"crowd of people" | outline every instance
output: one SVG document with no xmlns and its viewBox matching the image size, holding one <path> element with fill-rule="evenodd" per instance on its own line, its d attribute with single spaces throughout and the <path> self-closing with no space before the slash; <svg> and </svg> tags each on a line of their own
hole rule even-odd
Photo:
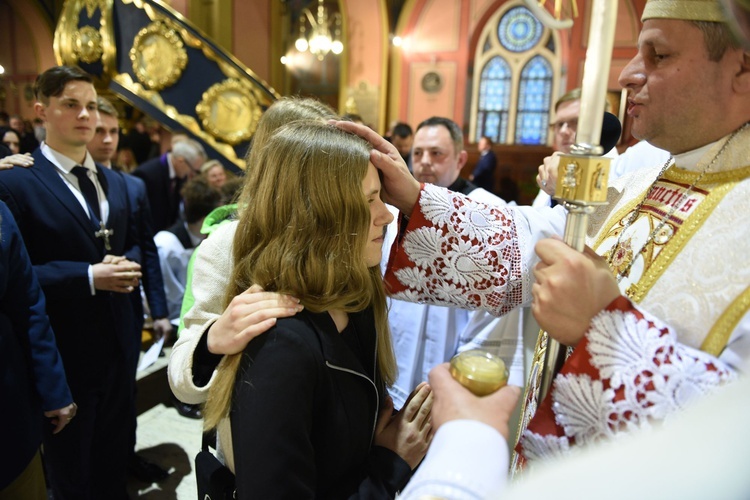
<svg viewBox="0 0 750 500">
<path fill-rule="evenodd" d="M 731 33 L 718 0 L 648 0 L 636 54 L 620 74 L 633 136 L 643 141 L 615 159 L 607 204 L 593 212 L 585 251 L 577 252 L 563 243 L 566 208 L 549 203 L 560 156 L 546 158 L 537 178 L 541 191 L 535 206 L 517 206 L 493 194 L 495 161 L 491 138 L 480 138 L 480 159 L 468 180 L 460 175 L 468 159 L 460 126 L 446 117 L 430 117 L 415 128 L 396 122 L 385 138 L 312 98 L 282 97 L 260 118 L 243 177 L 230 173 L 194 138 L 175 132 L 161 154 L 145 121 L 136 122 L 128 136 L 129 166 L 118 167 L 120 124 L 117 107 L 97 94 L 91 77 L 76 67 L 58 66 L 41 73 L 35 84 L 37 123 L 0 115 L 0 290 L 2 395 L 16 405 L 2 416 L 9 440 L 0 474 L 0 498 L 77 498 L 126 498 L 127 473 L 152 483 L 169 473 L 135 454 L 135 377 L 145 317 L 155 338 L 176 338 L 168 368 L 169 383 L 184 415 L 203 419 L 205 431 L 215 431 L 217 464 L 230 470 L 235 498 L 527 498 L 545 493 L 597 497 L 617 479 L 629 478 L 606 496 L 745 497 L 750 491 L 746 477 L 748 382 L 740 379 L 750 355 L 747 266 L 742 264 L 749 242 L 742 210 L 750 188 L 750 53 Z M 517 432 L 521 391 L 531 374 L 530 353 L 540 327 L 570 350 L 551 390 Z M 456 353 L 476 347 L 505 359 L 511 384 L 488 396 L 476 397 L 451 377 L 446 362 Z M 556 102 L 551 119 L 555 150 L 566 153 L 574 143 L 581 97 L 575 89 Z M 508 485 L 510 455 L 521 480 Z"/>
</svg>

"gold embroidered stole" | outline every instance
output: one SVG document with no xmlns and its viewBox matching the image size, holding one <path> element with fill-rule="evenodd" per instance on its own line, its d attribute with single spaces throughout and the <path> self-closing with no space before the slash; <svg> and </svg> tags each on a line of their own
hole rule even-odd
<svg viewBox="0 0 750 500">
<path fill-rule="evenodd" d="M 612 212 L 604 215 L 597 235 L 589 242 L 596 251 L 612 262 L 613 273 L 617 274 L 633 262 L 629 270 L 620 282 L 621 291 L 636 303 L 641 303 L 674 261 L 727 195 L 740 183 L 750 177 L 750 166 L 706 174 L 683 200 L 683 194 L 701 173 L 676 168 L 672 166 L 657 182 L 649 194 L 649 186 L 643 188 L 638 196 L 617 203 Z M 726 345 L 730 335 L 740 320 L 750 308 L 750 285 L 724 308 L 699 348 L 717 357 Z M 524 396 L 517 437 L 519 440 L 540 405 L 540 384 L 547 342 L 547 332 L 540 331 Z M 746 164 L 750 151 L 748 133 L 742 133 L 726 159 L 728 164 Z M 519 473 L 524 466 L 523 458 L 514 452 L 511 465 L 511 476 Z M 644 202 L 636 219 L 627 227 L 626 223 L 648 192 L 650 198 Z M 648 237 L 667 215 L 667 220 L 647 244 Z M 749 181 L 744 184 L 746 193 L 738 196 L 750 196 Z M 670 210 L 676 203 L 677 208 L 671 215 Z M 619 237 L 620 241 L 618 248 L 613 248 Z M 715 154 L 715 147 L 708 155 Z"/>
</svg>

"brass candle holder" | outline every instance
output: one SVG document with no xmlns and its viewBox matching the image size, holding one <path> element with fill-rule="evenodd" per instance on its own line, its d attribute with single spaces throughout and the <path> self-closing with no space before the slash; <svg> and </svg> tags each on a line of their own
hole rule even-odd
<svg viewBox="0 0 750 500">
<path fill-rule="evenodd" d="M 494 392 L 507 384 L 508 374 L 504 361 L 500 357 L 485 351 L 475 349 L 459 353 L 450 360 L 450 374 L 462 385 L 478 396 L 485 396 Z"/>
</svg>

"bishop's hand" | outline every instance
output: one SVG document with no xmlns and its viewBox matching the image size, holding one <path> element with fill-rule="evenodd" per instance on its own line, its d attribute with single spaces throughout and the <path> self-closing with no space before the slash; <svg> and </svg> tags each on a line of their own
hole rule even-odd
<svg viewBox="0 0 750 500">
<path fill-rule="evenodd" d="M 343 130 L 358 135 L 369 142 L 373 147 L 370 156 L 370 161 L 382 173 L 383 201 L 394 206 L 407 216 L 411 214 L 419 197 L 420 189 L 420 184 L 409 171 L 407 166 L 397 149 L 373 130 L 366 126 L 347 121 L 331 122 Z"/>
<path fill-rule="evenodd" d="M 532 312 L 540 325 L 552 338 L 565 345 L 574 346 L 583 338 L 594 316 L 609 305 L 620 293 L 617 282 L 605 260 L 587 246 L 582 253 L 577 251 L 558 239 L 549 238 L 541 241 L 534 247 L 541 261 L 534 268 L 535 282 L 532 287 L 533 302 Z"/>
</svg>

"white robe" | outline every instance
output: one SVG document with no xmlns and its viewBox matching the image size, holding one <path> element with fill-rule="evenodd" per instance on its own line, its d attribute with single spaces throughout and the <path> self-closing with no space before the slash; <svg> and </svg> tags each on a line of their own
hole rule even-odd
<svg viewBox="0 0 750 500">
<path fill-rule="evenodd" d="M 622 241 L 629 241 L 636 259 L 629 275 L 620 284 L 634 299 L 627 310 L 602 311 L 566 364 L 551 393 L 559 435 L 535 435 L 532 429 L 525 438 L 524 450 L 536 458 L 564 453 L 573 442 L 584 443 L 663 418 L 734 377 L 733 371 L 743 369 L 750 357 L 750 266 L 745 265 L 750 249 L 750 228 L 745 219 L 750 207 L 750 129 L 741 130 L 682 206 L 668 191 L 680 185 L 684 191 L 725 145 L 726 137 L 702 151 L 680 156 L 663 178 Z M 425 186 L 397 251 L 390 258 L 387 280 L 399 298 L 487 310 L 500 315 L 530 300 L 532 278 L 530 271 L 536 261 L 532 245 L 541 237 L 562 232 L 550 226 L 551 219 L 524 207 L 500 209 L 483 205 L 441 188 Z M 593 214 L 588 244 L 603 254 L 612 244 L 622 223 L 643 198 L 659 172 L 657 167 L 620 180 L 607 191 L 610 204 Z M 650 231 L 670 209 L 670 203 L 679 205 L 669 224 L 676 228 L 672 238 L 659 238 L 639 252 Z M 576 363 L 582 360 L 594 367 L 590 373 L 577 373 Z M 605 421 L 600 415 L 616 415 L 615 421 Z"/>
</svg>

